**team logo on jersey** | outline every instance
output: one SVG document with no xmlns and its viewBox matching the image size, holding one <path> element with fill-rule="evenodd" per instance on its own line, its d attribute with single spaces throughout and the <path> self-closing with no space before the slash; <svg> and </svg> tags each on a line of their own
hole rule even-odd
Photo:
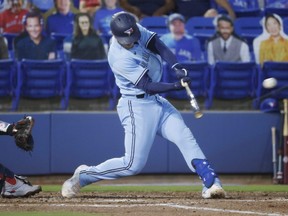
<svg viewBox="0 0 288 216">
<path fill-rule="evenodd" d="M 130 37 L 131 35 L 134 31 L 132 27 L 131 28 L 123 32 L 129 35 Z"/>
</svg>

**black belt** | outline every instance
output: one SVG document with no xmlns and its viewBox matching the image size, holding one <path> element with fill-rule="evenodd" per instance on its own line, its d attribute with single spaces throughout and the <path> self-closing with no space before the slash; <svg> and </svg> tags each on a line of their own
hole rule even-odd
<svg viewBox="0 0 288 216">
<path fill-rule="evenodd" d="M 138 94 L 140 95 L 136 95 L 136 98 L 140 99 L 145 97 L 145 94 Z"/>
</svg>

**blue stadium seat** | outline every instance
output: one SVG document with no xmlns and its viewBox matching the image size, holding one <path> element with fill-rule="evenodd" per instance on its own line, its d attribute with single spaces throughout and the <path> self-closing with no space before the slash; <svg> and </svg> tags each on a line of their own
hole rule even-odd
<svg viewBox="0 0 288 216">
<path fill-rule="evenodd" d="M 66 99 L 68 102 L 69 98 L 86 99 L 94 99 L 107 97 L 109 101 L 109 105 L 108 109 L 113 110 L 115 107 L 115 103 L 113 95 L 113 89 L 114 85 L 113 80 L 114 77 L 111 70 L 107 60 L 80 60 L 72 59 L 70 63 L 68 77 L 68 84 L 66 90 Z"/>
<path fill-rule="evenodd" d="M 276 78 L 277 82 L 277 86 L 274 88 L 269 90 L 262 87 L 264 86 L 260 85 L 259 84 L 257 91 L 257 97 L 256 104 L 259 105 L 261 97 L 266 96 L 264 95 L 269 94 L 269 97 L 273 97 L 279 99 L 281 99 L 288 98 L 288 75 L 287 70 L 288 66 L 288 62 L 276 62 L 268 61 L 263 63 L 262 72 L 261 70 L 261 75 L 259 78 L 259 83 L 262 83 L 263 80 L 271 77 Z M 280 91 L 276 89 L 281 89 Z"/>
<path fill-rule="evenodd" d="M 8 46 L 8 50 L 13 50 L 14 46 L 13 48 L 13 42 L 15 37 L 19 35 L 15 33 L 3 33 L 3 35 L 7 40 Z"/>
<path fill-rule="evenodd" d="M 213 23 L 214 18 L 198 17 L 192 17 L 188 19 L 186 23 L 186 29 L 189 35 L 195 36 L 196 37 L 200 40 L 201 46 L 202 51 L 204 52 L 206 47 L 206 44 L 207 40 L 215 34 L 215 27 Z"/>
<path fill-rule="evenodd" d="M 147 28 L 147 29 L 156 33 L 160 36 L 169 32 L 169 30 L 167 24 L 167 18 L 163 16 L 154 16 L 150 17 L 145 17 L 141 19 L 139 23 L 143 26 Z"/>
<path fill-rule="evenodd" d="M 272 5 L 269 5 L 269 1 L 265 0 L 264 3 L 264 13 L 265 15 L 268 14 L 274 13 L 280 15 L 278 16 L 282 17 L 282 19 L 286 17 L 288 17 L 288 9 L 286 8 L 277 7 Z M 276 1 L 272 2 L 274 3 L 274 4 L 278 2 Z"/>
<path fill-rule="evenodd" d="M 8 60 L 0 60 L 0 98 L 8 98 L 8 97 L 12 99 L 10 111 L 14 111 L 16 110 L 16 98 L 15 90 L 17 79 L 17 66 L 15 62 L 11 59 L 6 59 Z"/>
<path fill-rule="evenodd" d="M 250 51 L 253 51 L 253 40 L 263 32 L 263 28 L 261 24 L 261 17 L 240 17 L 235 20 L 234 23 L 235 32 L 240 36 L 246 39 L 250 49 Z"/>
<path fill-rule="evenodd" d="M 205 103 L 207 109 L 212 108 L 213 98 L 233 100 L 235 99 L 256 98 L 256 92 L 258 84 L 259 68 L 254 62 L 245 63 L 223 62 L 217 62 L 213 67 L 211 72 L 210 81 L 210 85 L 208 93 L 208 98 Z"/>
<path fill-rule="evenodd" d="M 17 104 L 17 109 L 20 100 L 23 97 L 31 99 L 47 99 L 59 97 L 62 99 L 59 105 L 59 110 L 65 109 L 65 99 L 64 94 L 65 78 L 67 70 L 67 65 L 65 61 L 59 59 L 55 60 L 28 60 L 24 59 L 18 63 L 18 82 L 16 91 L 16 95 L 18 99 Z"/>
<path fill-rule="evenodd" d="M 50 37 L 56 41 L 56 44 L 57 50 L 63 50 L 63 46 L 64 42 L 65 39 L 71 37 L 71 34 L 67 34 L 61 33 L 52 32 L 50 36 Z"/>
<path fill-rule="evenodd" d="M 198 61 L 200 62 L 182 62 L 181 65 L 188 70 L 188 76 L 191 77 L 192 82 L 191 83 L 190 87 L 196 98 L 197 97 L 206 97 L 207 95 L 207 91 L 208 79 L 210 71 L 210 67 L 208 63 L 209 62 L 203 61 L 204 62 Z M 171 83 L 175 82 L 179 80 L 176 76 L 175 72 L 166 64 L 164 66 L 163 81 L 166 82 Z M 175 99 L 187 99 L 187 94 L 185 90 L 182 90 L 178 91 L 173 91 L 163 94 L 164 97 Z"/>
</svg>

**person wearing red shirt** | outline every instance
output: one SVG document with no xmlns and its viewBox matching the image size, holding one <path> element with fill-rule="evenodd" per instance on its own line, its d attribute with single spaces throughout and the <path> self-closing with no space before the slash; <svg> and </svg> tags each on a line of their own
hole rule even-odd
<svg viewBox="0 0 288 216">
<path fill-rule="evenodd" d="M 22 0 L 10 0 L 7 2 L 11 5 L 10 8 L 4 11 L 0 14 L 0 28 L 1 28 L 3 33 L 18 33 L 22 32 L 23 28 L 22 20 L 28 11 L 26 9 L 22 9 Z"/>
</svg>

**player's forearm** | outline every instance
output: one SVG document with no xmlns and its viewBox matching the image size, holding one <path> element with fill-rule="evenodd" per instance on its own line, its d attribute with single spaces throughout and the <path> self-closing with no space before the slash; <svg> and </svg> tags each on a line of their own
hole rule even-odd
<svg viewBox="0 0 288 216">
<path fill-rule="evenodd" d="M 0 135 L 13 135 L 13 127 L 15 127 L 11 124 L 1 121 L 0 122 Z"/>
<path fill-rule="evenodd" d="M 143 90 L 147 93 L 149 94 L 153 94 L 162 93 L 170 91 L 182 89 L 182 88 L 181 84 L 177 82 L 175 83 L 154 82 L 153 83 L 146 73 L 141 79 L 136 86 L 138 88 Z"/>
<path fill-rule="evenodd" d="M 159 39 L 157 35 L 155 35 L 151 40 L 148 45 L 147 48 L 153 52 L 159 54 L 164 61 L 168 63 L 171 67 L 175 64 L 177 63 L 177 61 L 176 57 L 168 47 Z"/>
</svg>

